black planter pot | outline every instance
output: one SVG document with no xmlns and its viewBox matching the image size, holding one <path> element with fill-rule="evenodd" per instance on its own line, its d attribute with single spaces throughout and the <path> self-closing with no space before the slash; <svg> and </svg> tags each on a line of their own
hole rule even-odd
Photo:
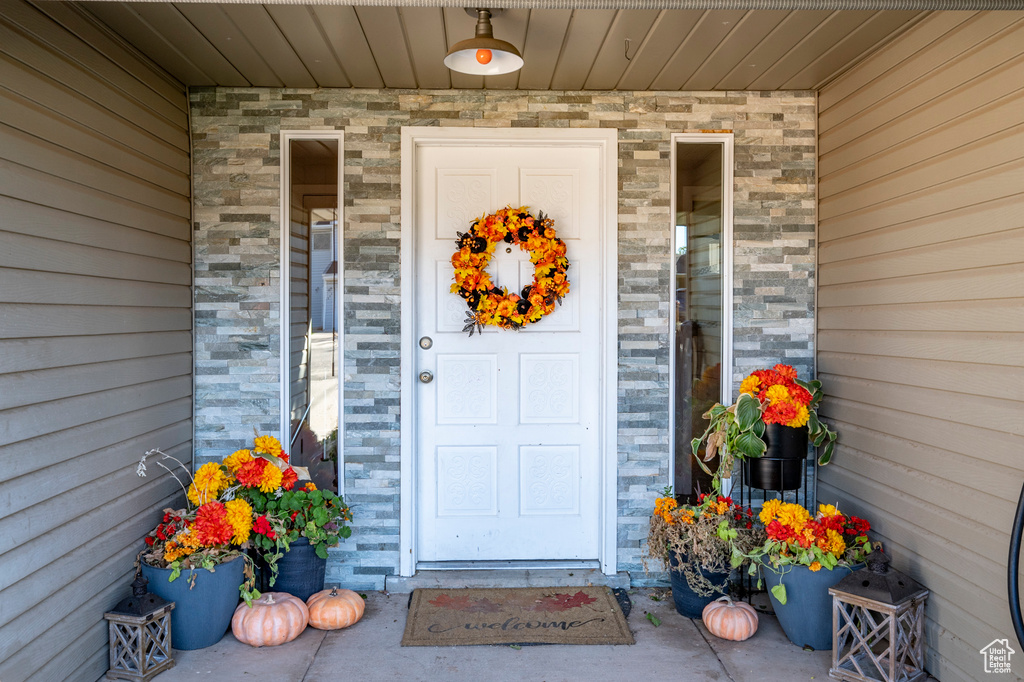
<svg viewBox="0 0 1024 682">
<path fill-rule="evenodd" d="M 313 594 L 322 590 L 324 586 L 327 560 L 319 558 L 314 549 L 305 537 L 290 543 L 289 550 L 277 561 L 278 575 L 273 587 L 269 586 L 270 570 L 262 560 L 257 562 L 260 576 L 259 583 L 261 591 L 285 592 L 305 601 Z"/>
<path fill-rule="evenodd" d="M 728 588 L 729 572 L 711 572 L 701 569 L 699 573 L 713 585 L 721 589 L 721 591 L 707 596 L 700 596 L 690 587 L 684 574 L 681 570 L 677 570 L 678 565 L 674 553 L 670 551 L 670 577 L 673 600 L 676 609 L 679 614 L 688 618 L 701 618 L 704 609 L 708 604 L 724 594 L 728 594 Z"/>
<path fill-rule="evenodd" d="M 762 457 L 744 460 L 743 465 L 744 478 L 747 485 L 754 488 L 779 491 L 796 490 L 801 487 L 808 444 L 808 432 L 806 427 L 795 428 L 777 424 L 767 424 L 762 440 L 766 443 L 767 449 Z"/>
</svg>

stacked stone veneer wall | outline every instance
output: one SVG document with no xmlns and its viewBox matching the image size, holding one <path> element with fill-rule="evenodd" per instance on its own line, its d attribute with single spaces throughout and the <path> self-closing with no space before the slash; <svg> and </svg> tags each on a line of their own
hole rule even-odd
<svg viewBox="0 0 1024 682">
<path fill-rule="evenodd" d="M 279 264 L 280 129 L 344 129 L 345 487 L 355 514 L 354 535 L 333 553 L 327 580 L 367 588 L 382 587 L 385 575 L 398 573 L 399 553 L 400 128 L 404 126 L 611 127 L 619 130 L 619 197 L 618 570 L 641 571 L 639 558 L 655 493 L 668 483 L 670 243 L 670 133 L 731 129 L 735 135 L 734 232 L 734 385 L 749 369 L 786 359 L 805 377 L 812 371 L 815 227 L 815 98 L 809 92 L 730 92 L 726 93 L 296 90 L 253 88 L 198 88 L 191 91 L 195 176 L 196 462 L 222 457 L 251 440 L 253 426 L 267 433 L 279 429 Z"/>
</svg>

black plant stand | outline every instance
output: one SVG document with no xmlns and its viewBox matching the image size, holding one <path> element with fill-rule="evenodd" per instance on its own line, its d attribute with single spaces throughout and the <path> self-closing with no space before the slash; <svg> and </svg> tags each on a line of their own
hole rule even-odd
<svg viewBox="0 0 1024 682">
<path fill-rule="evenodd" d="M 745 478 L 745 467 L 741 465 L 737 482 L 731 493 L 734 500 L 744 507 L 761 507 L 768 499 L 777 499 L 802 505 L 813 514 L 816 510 L 812 509 L 816 496 L 815 475 L 817 464 L 815 457 L 799 458 L 770 458 L 774 460 L 783 459 L 784 474 L 790 471 L 789 466 L 800 467 L 799 484 L 796 488 L 768 490 L 751 486 Z M 738 585 L 740 596 L 750 603 L 753 594 L 766 591 L 757 589 L 757 581 L 744 571 Z"/>
</svg>

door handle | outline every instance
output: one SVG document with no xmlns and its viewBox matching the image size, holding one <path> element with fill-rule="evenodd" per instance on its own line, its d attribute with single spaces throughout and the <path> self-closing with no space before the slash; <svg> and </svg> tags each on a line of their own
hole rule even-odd
<svg viewBox="0 0 1024 682">
<path fill-rule="evenodd" d="M 419 378 L 422 383 L 430 383 L 433 379 L 433 375 L 429 370 L 424 370 L 419 374 Z"/>
</svg>

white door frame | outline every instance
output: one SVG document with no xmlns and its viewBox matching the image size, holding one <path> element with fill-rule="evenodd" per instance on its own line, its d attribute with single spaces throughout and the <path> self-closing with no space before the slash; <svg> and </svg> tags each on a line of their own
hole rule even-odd
<svg viewBox="0 0 1024 682">
<path fill-rule="evenodd" d="M 335 293 L 335 318 L 340 342 L 337 349 L 336 364 L 340 371 L 338 405 L 337 467 L 338 494 L 343 496 L 345 487 L 344 466 L 344 338 L 344 243 L 344 132 L 340 130 L 281 130 L 280 135 L 280 248 L 279 252 L 280 312 L 280 369 L 279 393 L 280 399 L 280 440 L 286 452 L 289 452 L 290 425 L 289 404 L 289 327 L 287 311 L 290 299 L 290 220 L 291 168 L 290 141 L 296 139 L 313 139 L 336 140 L 338 144 L 337 229 L 337 253 L 338 269 Z"/>
<path fill-rule="evenodd" d="M 601 351 L 599 456 L 601 477 L 600 481 L 599 558 L 603 574 L 616 573 L 617 474 L 617 131 L 612 129 L 468 129 L 425 127 L 403 127 L 401 146 L 401 299 L 400 486 L 401 502 L 400 525 L 400 576 L 413 576 L 417 563 L 416 530 L 416 423 L 415 386 L 417 372 L 414 301 L 416 279 L 414 246 L 415 176 L 418 150 L 423 147 L 489 145 L 594 147 L 601 151 L 600 197 L 602 220 L 599 233 L 601 240 Z"/>
<path fill-rule="evenodd" d="M 722 252 L 721 257 L 722 285 L 722 369 L 719 401 L 724 405 L 732 405 L 733 365 L 733 224 L 734 166 L 734 133 L 672 133 L 670 137 L 671 191 L 669 232 L 670 238 L 671 267 L 669 300 L 674 302 L 674 264 L 677 205 L 676 187 L 677 144 L 685 143 L 722 144 Z M 673 486 L 675 479 L 675 425 L 669 425 L 669 484 Z M 669 352 L 669 375 L 672 388 L 669 392 L 669 415 L 675 415 L 675 352 Z M 669 349 L 675 349 L 676 337 L 674 319 L 670 317 L 669 328 Z"/>
</svg>

